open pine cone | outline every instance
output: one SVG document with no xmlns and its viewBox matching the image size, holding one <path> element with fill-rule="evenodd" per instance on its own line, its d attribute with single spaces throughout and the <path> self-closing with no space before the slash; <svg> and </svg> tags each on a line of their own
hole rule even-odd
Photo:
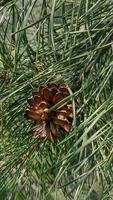
<svg viewBox="0 0 113 200">
<path fill-rule="evenodd" d="M 32 98 L 28 99 L 28 102 L 30 106 L 30 108 L 26 109 L 25 114 L 26 117 L 35 121 L 35 125 L 31 130 L 31 131 L 34 135 L 38 135 L 42 137 L 47 137 L 53 142 L 59 135 L 62 128 L 67 132 L 71 131 L 73 115 L 72 112 L 72 103 L 71 101 L 69 102 L 64 106 L 60 108 L 49 112 L 49 109 L 57 103 L 64 99 L 65 97 L 69 96 L 69 92 L 65 84 L 58 84 L 50 83 L 52 84 L 48 84 L 45 86 L 40 86 L 38 90 L 38 91 L 32 93 Z"/>
</svg>

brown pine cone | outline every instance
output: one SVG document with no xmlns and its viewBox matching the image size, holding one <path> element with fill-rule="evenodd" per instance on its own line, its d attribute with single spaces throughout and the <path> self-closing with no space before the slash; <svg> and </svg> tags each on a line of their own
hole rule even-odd
<svg viewBox="0 0 113 200">
<path fill-rule="evenodd" d="M 46 137 L 46 136 L 53 142 L 59 135 L 62 128 L 67 132 L 71 131 L 73 114 L 72 111 L 72 103 L 71 101 L 69 102 L 64 106 L 60 108 L 49 112 L 49 109 L 57 103 L 64 99 L 66 97 L 70 95 L 68 90 L 65 84 L 58 84 L 50 83 L 52 84 L 48 84 L 45 86 L 40 86 L 38 90 L 38 91 L 32 93 L 32 98 L 28 99 L 28 102 L 30 106 L 30 108 L 26 109 L 25 114 L 26 117 L 35 121 L 35 125 L 31 130 L 31 131 L 34 135 L 38 135 L 42 137 Z"/>
</svg>

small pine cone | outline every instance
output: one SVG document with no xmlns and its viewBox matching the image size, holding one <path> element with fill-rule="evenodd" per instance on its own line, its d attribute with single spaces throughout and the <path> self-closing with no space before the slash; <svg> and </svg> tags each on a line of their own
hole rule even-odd
<svg viewBox="0 0 113 200">
<path fill-rule="evenodd" d="M 38 91 L 32 93 L 32 98 L 28 99 L 28 102 L 30 106 L 30 108 L 26 109 L 25 114 L 26 117 L 35 121 L 35 125 L 31 130 L 31 131 L 34 135 L 38 135 L 42 137 L 47 137 L 53 142 L 59 135 L 62 128 L 67 132 L 71 131 L 73 115 L 72 110 L 72 103 L 71 101 L 62 107 L 49 112 L 49 109 L 57 103 L 64 99 L 66 97 L 70 95 L 68 90 L 65 84 L 58 84 L 50 83 L 52 84 L 48 84 L 45 86 L 40 86 L 38 90 Z"/>
</svg>

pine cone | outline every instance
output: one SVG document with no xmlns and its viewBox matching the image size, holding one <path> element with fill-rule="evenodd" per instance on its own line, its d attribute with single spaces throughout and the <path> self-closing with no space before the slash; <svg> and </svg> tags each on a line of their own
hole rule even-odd
<svg viewBox="0 0 113 200">
<path fill-rule="evenodd" d="M 58 84 L 50 83 L 52 84 L 48 84 L 45 86 L 40 86 L 40 89 L 39 87 L 38 91 L 32 93 L 32 98 L 28 99 L 28 102 L 30 106 L 30 108 L 26 109 L 25 114 L 26 117 L 35 121 L 35 125 L 31 130 L 34 135 L 38 135 L 42 137 L 47 137 L 53 142 L 55 141 L 55 137 L 56 139 L 59 135 L 62 128 L 67 132 L 68 132 L 71 130 L 72 124 L 72 120 L 73 116 L 72 111 L 72 103 L 71 101 L 69 102 L 64 106 L 59 109 L 56 109 L 50 112 L 49 113 L 49 109 L 57 103 L 62 100 L 66 97 L 69 96 L 69 92 L 65 84 Z"/>
</svg>

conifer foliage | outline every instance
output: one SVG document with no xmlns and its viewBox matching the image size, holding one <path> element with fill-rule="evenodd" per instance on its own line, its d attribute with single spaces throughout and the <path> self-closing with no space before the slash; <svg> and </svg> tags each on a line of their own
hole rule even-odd
<svg viewBox="0 0 113 200">
<path fill-rule="evenodd" d="M 39 0 L 2 0 L 0 3 L 0 119 L 1 123 L 0 146 L 0 200 L 86 200 L 110 200 L 113 196 L 113 55 L 113 2 L 110 0 Z M 34 120 L 26 120 L 25 115 L 29 118 Z"/>
</svg>

